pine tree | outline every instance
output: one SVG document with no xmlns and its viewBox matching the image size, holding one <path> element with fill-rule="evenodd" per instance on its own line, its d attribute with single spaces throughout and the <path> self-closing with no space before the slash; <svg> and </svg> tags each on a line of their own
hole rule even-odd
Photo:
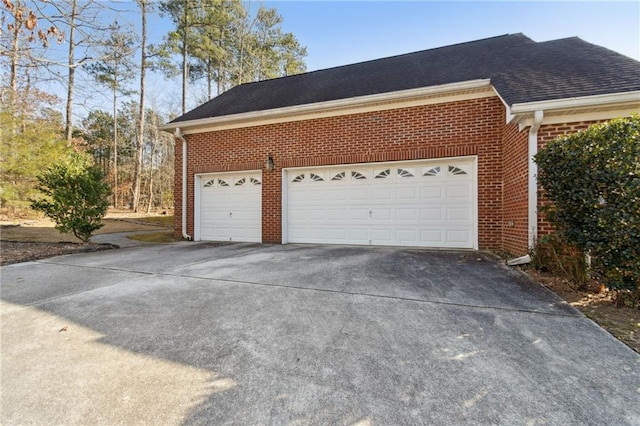
<svg viewBox="0 0 640 426">
<path fill-rule="evenodd" d="M 128 32 L 122 32 L 114 31 L 104 47 L 104 60 L 94 63 L 87 67 L 90 74 L 100 83 L 111 89 L 112 93 L 113 123 L 113 204 L 116 209 L 119 205 L 119 201 L 118 194 L 119 190 L 118 175 L 118 94 L 131 94 L 127 88 L 127 84 L 134 76 L 134 71 L 135 67 L 132 61 L 132 56 L 136 49 L 135 43 L 137 39 Z"/>
</svg>

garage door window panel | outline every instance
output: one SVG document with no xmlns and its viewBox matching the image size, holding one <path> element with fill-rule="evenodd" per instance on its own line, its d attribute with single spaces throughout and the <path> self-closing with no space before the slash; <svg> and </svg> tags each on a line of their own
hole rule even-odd
<svg viewBox="0 0 640 426">
<path fill-rule="evenodd" d="M 458 165 L 451 165 L 448 167 L 448 171 L 450 175 L 466 175 L 468 174 L 466 168 L 467 170 L 466 166 Z"/>
<path fill-rule="evenodd" d="M 384 169 L 386 170 L 376 171 L 374 169 L 374 178 L 377 179 L 384 179 L 389 178 L 391 174 L 391 170 L 389 169 Z"/>
<path fill-rule="evenodd" d="M 397 173 L 398 177 L 403 178 L 408 178 L 416 176 L 414 175 L 415 171 L 413 169 L 409 169 L 399 168 L 398 170 L 397 168 Z"/>
<path fill-rule="evenodd" d="M 343 171 L 341 172 L 336 174 L 330 179 L 333 181 L 341 181 L 345 178 L 346 174 L 347 173 Z"/>
<path fill-rule="evenodd" d="M 423 176 L 426 177 L 430 177 L 439 176 L 440 174 L 440 170 L 441 170 L 440 166 L 436 166 L 434 167 L 424 167 L 423 170 Z"/>
<path fill-rule="evenodd" d="M 364 174 L 358 171 L 352 171 L 351 173 L 352 179 L 357 180 L 366 180 L 367 178 Z"/>
</svg>

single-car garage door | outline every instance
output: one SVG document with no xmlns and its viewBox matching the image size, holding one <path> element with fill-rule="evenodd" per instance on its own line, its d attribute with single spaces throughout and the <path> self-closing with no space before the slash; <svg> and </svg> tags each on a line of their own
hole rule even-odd
<svg viewBox="0 0 640 426">
<path fill-rule="evenodd" d="M 201 175 L 199 180 L 200 190 L 199 198 L 200 202 L 199 217 L 195 219 L 199 227 L 196 231 L 196 239 L 218 241 L 261 242 L 261 232 L 262 226 L 261 219 L 261 193 L 262 177 L 259 171 Z"/>
<path fill-rule="evenodd" d="M 286 229 L 283 240 L 293 243 L 311 243 L 412 246 L 447 248 L 476 248 L 476 185 L 475 158 L 456 158 L 431 161 L 384 163 L 305 169 L 290 169 L 286 171 Z"/>
</svg>

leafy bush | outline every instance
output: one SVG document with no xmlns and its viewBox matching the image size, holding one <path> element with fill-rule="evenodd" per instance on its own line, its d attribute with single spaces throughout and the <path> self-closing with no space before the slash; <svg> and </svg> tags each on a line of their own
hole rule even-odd
<svg viewBox="0 0 640 426">
<path fill-rule="evenodd" d="M 604 278 L 608 286 L 613 289 L 637 289 L 640 277 L 640 117 L 635 115 L 630 118 L 612 120 L 606 123 L 594 125 L 583 131 L 558 138 L 551 142 L 534 157 L 539 169 L 538 179 L 553 204 L 547 211 L 547 217 L 561 235 L 568 242 L 592 257 L 592 269 Z"/>
<path fill-rule="evenodd" d="M 107 199 L 110 194 L 110 187 L 104 182 L 102 171 L 98 168 L 92 165 L 91 157 L 77 153 L 72 155 L 68 161 L 52 166 L 43 173 L 37 177 L 39 184 L 38 188 L 47 198 L 31 201 L 32 208 L 43 213 L 56 222 L 56 229 L 66 233 L 72 233 L 86 244 L 94 232 L 103 226 L 101 222 L 107 211 L 108 205 Z"/>
</svg>

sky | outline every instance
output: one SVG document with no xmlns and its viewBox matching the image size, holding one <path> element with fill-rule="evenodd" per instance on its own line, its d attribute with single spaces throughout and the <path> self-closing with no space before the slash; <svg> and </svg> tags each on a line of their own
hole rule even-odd
<svg viewBox="0 0 640 426">
<path fill-rule="evenodd" d="M 613 50 L 640 61 L 640 2 L 552 1 L 382 1 L 360 0 L 355 1 L 281 0 L 277 1 L 248 1 L 249 9 L 255 12 L 261 4 L 276 9 L 283 18 L 282 30 L 294 34 L 301 44 L 307 48 L 307 71 L 311 71 L 476 40 L 505 34 L 522 33 L 538 42 L 577 36 L 584 40 Z M 166 81 L 160 76 L 150 76 L 148 92 L 153 104 L 162 106 L 165 111 L 179 112 L 180 87 L 179 76 L 173 81 Z M 149 17 L 149 43 L 159 43 L 172 27 L 171 21 L 156 14 Z M 121 22 L 131 22 L 138 26 L 140 18 L 135 1 L 120 1 L 121 16 L 113 16 Z M 203 89 L 194 86 L 189 97 L 189 108 L 194 108 L 202 101 Z M 108 105 L 108 95 L 94 97 L 95 102 Z"/>
<path fill-rule="evenodd" d="M 640 2 L 586 2 L 570 1 L 558 2 L 500 1 L 496 2 L 466 1 L 278 1 L 263 3 L 270 7 L 275 7 L 284 18 L 283 29 L 294 34 L 308 50 L 307 67 L 309 71 L 486 38 L 505 34 L 522 33 L 537 42 L 576 36 L 586 41 L 600 45 L 640 60 Z"/>
</svg>

